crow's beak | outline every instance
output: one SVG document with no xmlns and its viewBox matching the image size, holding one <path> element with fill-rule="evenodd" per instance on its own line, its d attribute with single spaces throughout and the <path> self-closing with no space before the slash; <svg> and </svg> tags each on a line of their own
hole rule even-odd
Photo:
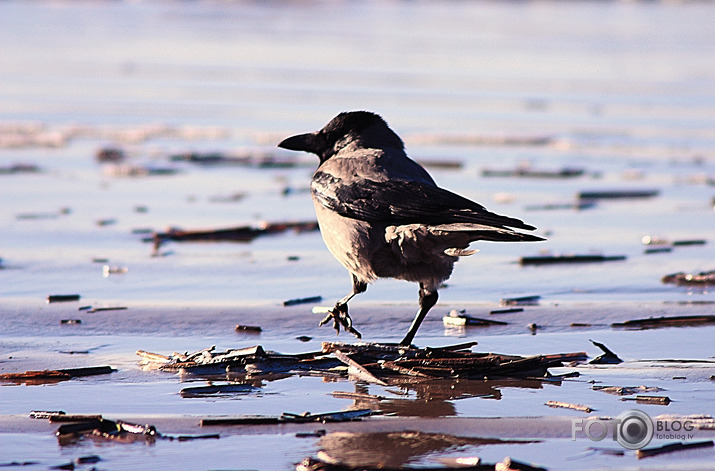
<svg viewBox="0 0 715 471">
<path fill-rule="evenodd" d="M 285 139 L 278 144 L 278 147 L 290 150 L 299 151 L 303 151 L 318 154 L 318 150 L 317 133 L 308 133 L 289 137 Z"/>
</svg>

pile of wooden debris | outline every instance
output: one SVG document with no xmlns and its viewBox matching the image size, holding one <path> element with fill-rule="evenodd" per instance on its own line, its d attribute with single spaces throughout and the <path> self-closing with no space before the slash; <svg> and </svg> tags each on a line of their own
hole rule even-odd
<svg viewBox="0 0 715 471">
<path fill-rule="evenodd" d="M 183 371 L 198 374 L 220 374 L 229 372 L 253 377 L 273 373 L 325 372 L 346 374 L 368 382 L 387 384 L 391 379 L 407 377 L 417 379 L 439 379 L 443 378 L 476 379 L 520 378 L 555 380 L 578 373 L 556 376 L 550 374 L 548 368 L 562 366 L 566 363 L 583 362 L 588 358 L 585 352 L 539 355 L 527 357 L 492 353 L 475 353 L 470 350 L 477 342 L 471 342 L 437 348 L 418 348 L 384 344 L 357 343 L 352 344 L 324 342 L 321 351 L 287 355 L 266 351 L 260 346 L 218 352 L 212 347 L 192 353 L 174 354 L 166 356 L 141 350 L 137 351 L 145 363 L 166 371 Z"/>
</svg>

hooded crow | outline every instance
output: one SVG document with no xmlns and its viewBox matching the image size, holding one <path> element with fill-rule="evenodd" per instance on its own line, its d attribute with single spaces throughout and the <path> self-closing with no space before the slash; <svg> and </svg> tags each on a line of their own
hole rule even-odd
<svg viewBox="0 0 715 471">
<path fill-rule="evenodd" d="M 380 278 L 394 278 L 419 283 L 419 309 L 406 335 L 399 345 L 409 346 L 426 314 L 437 302 L 439 285 L 451 276 L 454 264 L 460 256 L 470 255 L 477 251 L 467 249 L 470 243 L 477 240 L 498 241 L 541 241 L 541 237 L 517 232 L 513 229 L 531 230 L 536 229 L 518 219 L 492 213 L 477 203 L 437 186 L 425 169 L 406 155 L 403 142 L 379 115 L 364 110 L 340 113 L 319 131 L 290 137 L 277 144 L 280 148 L 317 154 L 320 162 L 311 182 L 311 191 L 323 240 L 331 253 L 351 273 L 352 291 L 337 302 L 320 326 L 332 319 L 335 330 L 340 332 L 340 326 L 360 338 L 348 313 L 348 303 L 355 295 L 366 291 L 368 283 Z"/>
</svg>

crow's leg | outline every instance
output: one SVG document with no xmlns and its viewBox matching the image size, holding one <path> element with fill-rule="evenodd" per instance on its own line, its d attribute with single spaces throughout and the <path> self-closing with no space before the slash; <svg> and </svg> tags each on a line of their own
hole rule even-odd
<svg viewBox="0 0 715 471">
<path fill-rule="evenodd" d="M 426 288 L 422 282 L 420 283 L 419 298 L 419 309 L 406 335 L 399 345 L 407 347 L 411 345 L 414 338 L 423 320 L 429 311 L 436 303 L 438 299 L 438 293 L 436 288 Z"/>
<path fill-rule="evenodd" d="M 350 293 L 338 301 L 334 307 L 330 310 L 328 314 L 319 324 L 319 326 L 324 325 L 332 319 L 333 321 L 333 327 L 339 335 L 341 325 L 343 326 L 344 330 L 353 334 L 358 338 L 361 338 L 361 334 L 352 326 L 352 321 L 348 313 L 348 302 L 356 295 L 365 292 L 367 288 L 367 284 L 358 280 L 355 275 L 352 275 L 352 289 Z"/>
</svg>

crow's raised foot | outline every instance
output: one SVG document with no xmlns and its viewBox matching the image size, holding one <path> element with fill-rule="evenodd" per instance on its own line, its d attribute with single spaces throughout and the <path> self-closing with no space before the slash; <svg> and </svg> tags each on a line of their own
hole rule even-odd
<svg viewBox="0 0 715 471">
<path fill-rule="evenodd" d="M 339 335 L 341 326 L 345 331 L 354 335 L 359 339 L 361 338 L 361 334 L 352 326 L 352 321 L 348 313 L 348 308 L 347 304 L 337 303 L 329 312 L 327 316 L 319 322 L 319 327 L 327 324 L 332 318 L 333 322 L 333 327 L 336 331 Z"/>
</svg>

